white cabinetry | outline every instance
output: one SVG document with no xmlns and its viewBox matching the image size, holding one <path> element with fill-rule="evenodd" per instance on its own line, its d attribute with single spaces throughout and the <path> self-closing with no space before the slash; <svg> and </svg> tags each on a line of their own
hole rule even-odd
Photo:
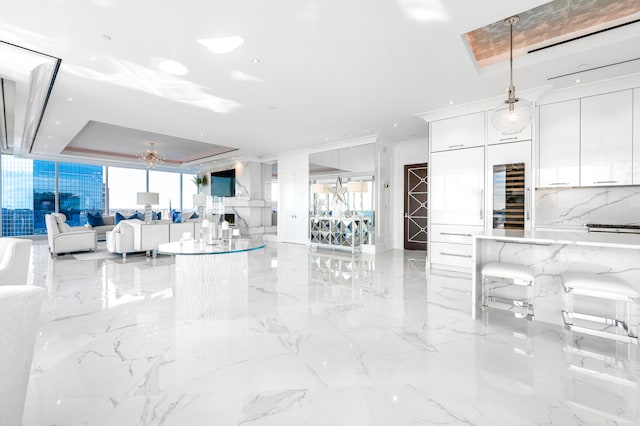
<svg viewBox="0 0 640 426">
<path fill-rule="evenodd" d="M 280 189 L 280 213 L 278 217 L 278 234 L 282 241 L 301 244 L 305 244 L 308 240 L 308 217 L 307 208 L 308 190 L 309 186 L 308 181 L 308 172 L 305 170 L 290 170 L 281 170 L 279 175 Z"/>
<path fill-rule="evenodd" d="M 484 175 L 484 147 L 473 148 L 432 153 L 430 165 L 430 188 L 431 224 L 483 225 Z"/>
<path fill-rule="evenodd" d="M 632 90 L 625 90 L 581 99 L 581 153 L 580 158 L 581 172 L 580 186 L 607 185 L 624 185 L 632 183 Z"/>
<path fill-rule="evenodd" d="M 633 184 L 636 185 L 640 184 L 640 88 L 636 88 L 633 92 L 633 166 Z"/>
<path fill-rule="evenodd" d="M 580 99 L 573 100 L 540 106 L 539 111 L 539 167 L 538 186 L 543 187 L 566 186 L 580 186 Z"/>
<path fill-rule="evenodd" d="M 505 135 L 501 133 L 493 127 L 492 123 L 492 119 L 493 111 L 487 111 L 487 141 L 488 145 L 512 142 L 527 140 L 532 140 L 532 127 L 531 123 L 524 129 L 521 132 L 513 134 Z"/>
<path fill-rule="evenodd" d="M 431 151 L 433 152 L 478 146 L 484 146 L 485 142 L 485 116 L 484 112 L 480 112 L 431 122 Z"/>
</svg>

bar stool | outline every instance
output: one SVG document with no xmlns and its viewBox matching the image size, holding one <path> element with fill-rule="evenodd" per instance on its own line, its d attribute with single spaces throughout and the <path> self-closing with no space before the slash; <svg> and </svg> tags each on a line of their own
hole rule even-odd
<svg viewBox="0 0 640 426">
<path fill-rule="evenodd" d="M 576 272 L 563 274 L 562 279 L 564 294 L 564 308 L 562 312 L 564 322 L 567 329 L 587 334 L 609 338 L 620 341 L 637 344 L 638 340 L 637 334 L 638 328 L 638 306 L 640 293 L 627 283 L 618 277 L 600 274 Z M 604 315 L 597 315 L 593 313 L 575 312 L 573 296 L 584 296 L 593 299 L 604 299 L 614 302 L 616 305 L 614 318 Z M 605 326 L 597 328 L 590 328 L 589 324 L 597 327 L 597 323 Z M 574 323 L 576 319 L 581 320 L 580 326 Z M 624 305 L 621 313 L 620 305 Z"/>
<path fill-rule="evenodd" d="M 488 308 L 512 312 L 515 316 L 526 318 L 530 320 L 534 320 L 534 306 L 533 302 L 535 293 L 534 288 L 535 275 L 531 268 L 521 265 L 508 263 L 492 262 L 484 265 L 481 270 L 482 280 L 482 305 L 483 309 Z M 494 294 L 495 288 L 491 288 L 494 283 L 521 286 L 526 287 L 526 295 L 524 298 L 520 297 L 510 297 L 506 294 Z M 499 288 L 505 288 L 501 284 Z"/>
</svg>

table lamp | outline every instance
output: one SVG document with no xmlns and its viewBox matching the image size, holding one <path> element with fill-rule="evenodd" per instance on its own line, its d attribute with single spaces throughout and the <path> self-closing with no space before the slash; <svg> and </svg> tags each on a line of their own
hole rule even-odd
<svg viewBox="0 0 640 426">
<path fill-rule="evenodd" d="M 155 205 L 159 204 L 159 193 L 149 192 L 137 192 L 137 204 L 144 205 L 145 209 L 145 213 L 144 215 L 145 219 L 145 223 L 151 223 L 151 217 L 152 213 L 151 209 L 151 205 Z"/>
</svg>

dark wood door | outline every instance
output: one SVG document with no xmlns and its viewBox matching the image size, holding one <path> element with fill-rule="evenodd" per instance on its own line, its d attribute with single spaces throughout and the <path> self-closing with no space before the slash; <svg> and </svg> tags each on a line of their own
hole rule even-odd
<svg viewBox="0 0 640 426">
<path fill-rule="evenodd" d="M 411 250 L 427 250 L 428 232 L 428 167 L 427 163 L 407 165 L 404 166 L 404 239 L 404 248 Z"/>
</svg>

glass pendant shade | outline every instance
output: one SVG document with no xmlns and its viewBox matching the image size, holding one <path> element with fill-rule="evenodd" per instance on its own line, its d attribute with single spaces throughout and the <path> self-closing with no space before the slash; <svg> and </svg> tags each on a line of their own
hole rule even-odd
<svg viewBox="0 0 640 426">
<path fill-rule="evenodd" d="M 518 133 L 525 129 L 531 121 L 534 113 L 533 106 L 529 101 L 521 98 L 512 100 L 507 100 L 503 102 L 494 109 L 492 117 L 492 125 L 501 133 L 506 135 Z"/>
</svg>

